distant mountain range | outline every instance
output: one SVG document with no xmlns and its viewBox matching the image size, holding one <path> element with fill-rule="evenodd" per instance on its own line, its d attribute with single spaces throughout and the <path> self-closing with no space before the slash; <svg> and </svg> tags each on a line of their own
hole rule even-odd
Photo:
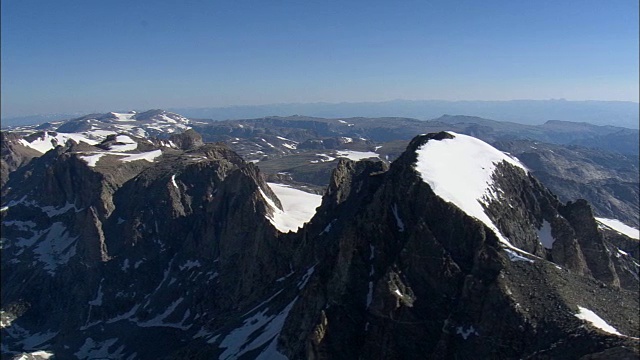
<svg viewBox="0 0 640 360">
<path fill-rule="evenodd" d="M 268 116 L 280 116 L 301 115 L 330 118 L 345 117 L 408 117 L 424 120 L 432 119 L 445 114 L 478 116 L 497 120 L 536 125 L 551 120 L 558 120 L 589 123 L 599 125 L 610 125 L 639 129 L 639 106 L 637 102 L 619 101 L 587 101 L 541 100 L 485 101 L 395 100 L 379 102 L 307 103 L 293 103 L 216 107 L 188 108 L 170 108 L 169 110 L 190 118 L 218 120 L 241 119 Z M 3 117 L 2 127 L 36 124 L 51 121 L 67 119 L 79 116 L 81 114 L 51 114 L 16 117 Z"/>
<path fill-rule="evenodd" d="M 459 115 L 470 115 L 504 121 L 535 125 L 542 124 L 549 120 L 559 120 L 577 122 L 584 122 L 600 125 L 612 125 L 638 129 L 639 115 L 638 103 L 632 102 L 608 101 L 529 100 L 497 101 L 450 101 L 428 100 L 415 101 L 405 100 L 393 100 L 395 101 L 375 102 L 287 104 L 276 104 L 253 106 L 216 107 L 208 108 L 174 108 L 170 110 L 191 118 L 198 118 L 218 120 L 259 117 L 275 115 L 286 116 L 298 114 L 303 115 L 328 118 L 345 117 L 408 117 L 424 120 L 433 119 L 444 114 Z"/>
<path fill-rule="evenodd" d="M 584 198 L 590 202 L 598 216 L 617 218 L 634 226 L 640 225 L 638 217 L 638 166 L 639 130 L 562 121 L 549 121 L 541 125 L 528 125 L 487 119 L 474 116 L 444 116 L 428 121 L 399 117 L 376 118 L 357 117 L 332 119 L 305 116 L 269 117 L 223 121 L 190 120 L 178 114 L 161 110 L 143 111 L 84 115 L 71 120 L 47 122 L 39 125 L 17 127 L 4 134 L 1 185 L 7 181 L 9 173 L 35 156 L 34 151 L 44 152 L 71 139 L 93 145 L 100 143 L 110 134 L 127 134 L 142 138 L 158 137 L 167 140 L 171 134 L 177 134 L 190 127 L 200 134 L 204 142 L 224 142 L 247 161 L 258 163 L 261 170 L 278 181 L 292 181 L 321 193 L 326 185 L 335 166 L 334 160 L 341 157 L 356 159 L 371 157 L 381 159 L 386 162 L 393 161 L 405 150 L 407 142 L 417 134 L 450 130 L 476 137 L 518 157 L 533 171 L 540 180 L 564 201 Z M 13 140 L 18 134 L 24 139 Z"/>
</svg>

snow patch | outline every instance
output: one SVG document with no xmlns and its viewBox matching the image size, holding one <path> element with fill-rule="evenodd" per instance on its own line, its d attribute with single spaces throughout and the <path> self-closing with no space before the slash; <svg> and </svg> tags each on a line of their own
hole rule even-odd
<svg viewBox="0 0 640 360">
<path fill-rule="evenodd" d="M 176 124 L 177 124 L 177 121 L 169 117 L 164 114 L 163 114 L 159 117 L 163 120 L 169 123 Z"/>
<path fill-rule="evenodd" d="M 188 309 L 180 322 L 175 323 L 165 322 L 165 319 L 171 315 L 175 311 L 177 307 L 185 298 L 180 298 L 173 302 L 165 311 L 154 318 L 143 322 L 137 321 L 136 324 L 140 327 L 170 327 L 185 330 L 191 326 L 184 326 L 183 323 L 190 314 L 190 312 Z"/>
<path fill-rule="evenodd" d="M 28 353 L 21 353 L 19 357 L 16 357 L 13 359 L 17 360 L 21 360 L 42 359 L 48 359 L 55 355 L 54 354 L 50 352 L 41 350 L 37 351 Z"/>
<path fill-rule="evenodd" d="M 335 160 L 337 158 L 328 155 L 326 154 L 315 154 L 321 158 L 317 160 L 311 160 L 310 163 L 311 163 L 330 162 Z"/>
<path fill-rule="evenodd" d="M 42 211 L 46 213 L 48 217 L 52 217 L 63 214 L 73 209 L 76 212 L 83 210 L 78 208 L 74 204 L 67 202 L 63 207 L 59 208 L 53 207 L 55 206 L 44 206 L 40 207 Z M 25 204 L 37 206 L 35 202 L 36 201 L 34 201 L 29 204 L 27 203 Z"/>
<path fill-rule="evenodd" d="M 592 311 L 584 307 L 578 306 L 578 313 L 574 315 L 580 319 L 588 322 L 592 325 L 608 333 L 618 335 L 622 335 L 614 328 Z"/>
<path fill-rule="evenodd" d="M 273 201 L 260 189 L 260 193 L 268 204 L 272 209 L 273 215 L 267 217 L 274 226 L 281 232 L 285 233 L 291 231 L 295 232 L 313 217 L 318 206 L 320 206 L 322 198 L 320 195 L 308 193 L 291 187 L 287 185 L 274 183 L 267 183 L 270 189 L 276 194 L 282 205 L 283 209 L 279 209 Z"/>
<path fill-rule="evenodd" d="M 288 360 L 288 358 L 277 350 L 277 337 L 273 337 L 275 338 L 270 342 L 269 346 L 259 354 L 256 360 Z"/>
<path fill-rule="evenodd" d="M 140 160 L 145 160 L 149 162 L 154 162 L 154 160 L 158 157 L 162 155 L 162 151 L 160 150 L 155 150 L 151 151 L 137 154 L 132 154 L 120 159 L 123 162 L 128 162 Z"/>
<path fill-rule="evenodd" d="M 79 359 L 117 359 L 124 358 L 124 344 L 114 350 L 110 350 L 115 344 L 119 340 L 115 338 L 102 341 L 97 341 L 90 337 L 89 337 L 74 355 Z"/>
<path fill-rule="evenodd" d="M 105 153 L 97 153 L 93 155 L 79 156 L 80 159 L 86 162 L 89 167 L 95 167 L 99 159 L 105 155 Z"/>
<path fill-rule="evenodd" d="M 307 271 L 303 276 L 301 280 L 298 284 L 298 289 L 301 290 L 305 287 L 309 280 L 312 274 L 314 273 L 316 264 L 315 266 L 310 267 Z"/>
<path fill-rule="evenodd" d="M 319 235 L 324 235 L 322 234 L 328 233 L 330 232 L 332 227 L 332 223 L 329 223 L 323 230 Z"/>
<path fill-rule="evenodd" d="M 276 136 L 276 138 L 277 138 L 284 141 L 288 141 L 293 143 L 297 143 L 296 141 L 288 139 L 289 138 L 285 138 L 280 136 Z"/>
<path fill-rule="evenodd" d="M 133 121 L 134 122 L 137 120 L 132 118 L 135 114 L 135 112 L 125 113 L 120 113 L 112 112 L 109 114 L 111 114 L 116 117 L 115 121 L 131 122 Z"/>
<path fill-rule="evenodd" d="M 137 149 L 138 145 L 139 144 L 128 136 L 124 135 L 117 135 L 115 141 L 122 144 L 113 144 L 109 146 L 109 150 L 117 152 L 124 152 L 131 151 Z"/>
<path fill-rule="evenodd" d="M 12 322 L 17 318 L 13 313 L 7 312 L 3 310 L 0 310 L 0 329 L 5 328 L 11 326 Z"/>
<path fill-rule="evenodd" d="M 4 221 L 2 224 L 5 226 L 9 226 L 16 227 L 18 230 L 23 231 L 32 231 L 32 229 L 37 225 L 32 221 L 25 221 L 13 220 L 11 221 Z"/>
<path fill-rule="evenodd" d="M 258 358 L 266 359 L 279 358 L 272 355 L 277 353 L 276 347 L 277 343 L 277 338 L 281 331 L 285 321 L 290 311 L 298 298 L 297 296 L 293 301 L 286 306 L 281 312 L 276 315 L 266 315 L 268 308 L 247 319 L 244 320 L 242 326 L 231 331 L 221 342 L 219 347 L 226 350 L 218 357 L 221 359 L 237 359 L 248 352 L 259 348 L 270 342 L 270 344 L 263 351 Z"/>
<path fill-rule="evenodd" d="M 515 251 L 514 250 L 505 248 L 506 249 L 502 249 L 508 254 L 509 259 L 513 262 L 523 261 L 532 263 L 535 261 L 520 255 Z"/>
<path fill-rule="evenodd" d="M 458 334 L 462 336 L 464 340 L 467 340 L 472 334 L 477 336 L 479 335 L 472 325 L 469 328 L 465 329 L 463 328 L 465 327 L 458 327 L 456 330 L 456 334 Z"/>
<path fill-rule="evenodd" d="M 55 337 L 60 332 L 54 332 L 50 331 L 46 332 L 38 333 L 31 335 L 23 329 L 21 327 L 20 330 L 24 331 L 27 336 L 22 342 L 24 349 L 30 351 L 34 350 L 38 350 L 37 347 L 42 347 L 46 343 Z"/>
<path fill-rule="evenodd" d="M 30 142 L 24 139 L 19 140 L 20 143 L 25 146 L 33 149 L 43 154 L 59 145 L 64 145 L 69 140 L 73 140 L 77 142 L 83 142 L 92 145 L 98 144 L 98 141 L 89 138 L 83 134 L 75 133 L 55 133 L 56 135 L 51 135 L 54 133 L 46 132 L 43 135 Z"/>
<path fill-rule="evenodd" d="M 262 141 L 266 143 L 269 147 L 274 148 L 276 147 L 263 138 L 261 138 Z"/>
<path fill-rule="evenodd" d="M 342 120 L 338 120 L 338 122 L 346 125 L 350 127 L 353 126 L 354 126 L 354 124 L 346 122 L 347 121 Z"/>
<path fill-rule="evenodd" d="M 96 306 L 100 306 L 102 305 L 103 295 L 102 286 L 102 282 L 101 282 L 98 289 L 96 296 L 96 298 L 88 302 L 89 305 Z"/>
<path fill-rule="evenodd" d="M 106 321 L 107 324 L 115 323 L 115 322 L 123 320 L 130 320 L 131 318 L 137 311 L 141 304 L 137 304 L 131 308 L 129 311 L 123 314 L 114 317 Z"/>
<path fill-rule="evenodd" d="M 400 232 L 404 232 L 405 228 L 403 221 L 401 219 L 398 214 L 398 209 L 397 204 L 393 203 L 395 204 L 392 207 L 392 211 L 395 218 L 399 233 Z"/>
<path fill-rule="evenodd" d="M 269 303 L 276 297 L 281 293 L 282 293 L 283 289 L 280 289 L 274 294 L 259 304 L 255 306 L 251 309 L 242 315 L 241 317 L 244 317 L 257 310 L 261 308 L 265 305 Z"/>
<path fill-rule="evenodd" d="M 182 271 L 186 269 L 189 270 L 195 267 L 200 267 L 201 265 L 199 261 L 200 260 L 188 260 L 184 265 L 180 265 L 179 268 Z"/>
<path fill-rule="evenodd" d="M 597 222 L 611 229 L 628 237 L 633 239 L 640 240 L 640 230 L 627 225 L 616 219 L 612 219 L 596 217 Z"/>
<path fill-rule="evenodd" d="M 336 154 L 339 157 L 345 157 L 351 160 L 358 161 L 363 160 L 361 159 L 375 158 L 379 158 L 379 154 L 369 151 L 365 152 L 348 150 L 343 150 L 341 151 L 337 151 Z"/>
<path fill-rule="evenodd" d="M 58 266 L 65 264 L 76 254 L 76 241 L 77 237 L 70 237 L 64 224 L 60 222 L 55 222 L 48 230 L 46 237 L 38 243 L 37 247 L 33 251 L 37 260 L 44 264 L 44 268 L 50 275 L 54 275 Z"/>
</svg>

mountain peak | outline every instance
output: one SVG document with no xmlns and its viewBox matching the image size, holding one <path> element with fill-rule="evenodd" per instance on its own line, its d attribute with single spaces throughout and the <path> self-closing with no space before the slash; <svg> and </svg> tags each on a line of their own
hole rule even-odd
<svg viewBox="0 0 640 360">
<path fill-rule="evenodd" d="M 421 145 L 416 149 L 417 159 L 414 167 L 424 182 L 428 184 L 436 194 L 445 200 L 454 204 L 471 216 L 475 217 L 497 233 L 500 239 L 507 242 L 487 216 L 482 204 L 490 198 L 495 198 L 499 195 L 493 191 L 493 175 L 497 164 L 504 162 L 521 169 L 526 173 L 526 168 L 516 159 L 510 157 L 484 142 L 471 136 L 449 132 L 442 132 L 435 134 L 431 134 L 420 138 Z"/>
</svg>

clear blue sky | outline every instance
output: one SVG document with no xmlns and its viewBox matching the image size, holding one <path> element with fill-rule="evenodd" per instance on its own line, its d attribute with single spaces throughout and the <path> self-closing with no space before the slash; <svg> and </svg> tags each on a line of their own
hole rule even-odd
<svg viewBox="0 0 640 360">
<path fill-rule="evenodd" d="M 522 1 L 518 0 L 362 1 L 192 1 L 1 0 L 2 116 L 152 108 L 195 107 L 292 102 L 375 101 L 397 99 L 493 100 L 553 98 L 638 101 L 638 0 Z"/>
</svg>

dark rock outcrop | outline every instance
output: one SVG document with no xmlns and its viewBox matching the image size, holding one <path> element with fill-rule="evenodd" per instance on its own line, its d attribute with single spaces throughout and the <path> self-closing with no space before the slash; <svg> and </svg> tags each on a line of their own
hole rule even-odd
<svg viewBox="0 0 640 360">
<path fill-rule="evenodd" d="M 173 142 L 179 149 L 186 150 L 194 149 L 203 145 L 202 136 L 192 129 L 189 129 L 184 132 L 179 134 L 174 134 L 169 137 L 169 140 Z"/>
<path fill-rule="evenodd" d="M 21 144 L 19 141 L 21 137 L 14 133 L 2 131 L 0 134 L 0 188 L 4 187 L 8 180 L 10 174 L 22 166 L 26 165 L 30 160 L 41 155 L 38 151 L 27 147 Z"/>
</svg>

